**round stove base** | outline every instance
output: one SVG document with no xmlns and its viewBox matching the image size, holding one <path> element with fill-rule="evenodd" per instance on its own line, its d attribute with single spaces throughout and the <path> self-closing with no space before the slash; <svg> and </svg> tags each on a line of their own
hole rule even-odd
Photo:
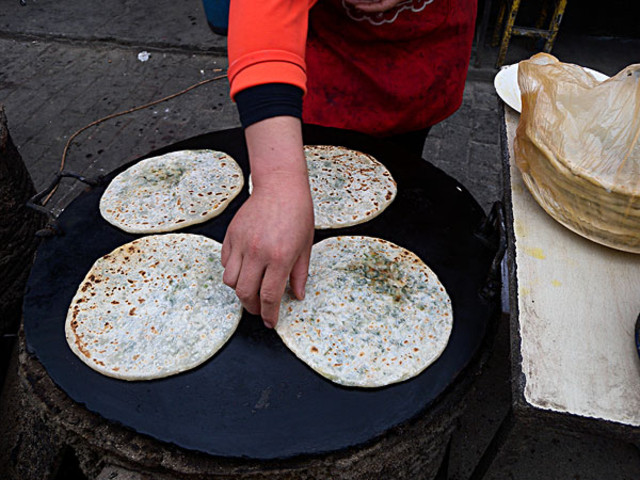
<svg viewBox="0 0 640 480">
<path fill-rule="evenodd" d="M 110 464 L 160 480 L 189 479 L 432 479 L 439 467 L 468 388 L 480 364 L 479 359 L 498 309 L 497 302 L 482 295 L 497 248 L 482 231 L 487 217 L 463 186 L 424 160 L 416 158 L 383 141 L 345 131 L 305 125 L 304 143 L 341 145 L 370 153 L 387 166 L 398 183 L 398 197 L 383 214 L 364 224 L 334 231 L 316 231 L 316 242 L 333 235 L 365 235 L 384 238 L 415 252 L 435 271 L 452 298 L 454 326 L 447 348 L 436 362 L 417 377 L 392 386 L 368 390 L 338 386 L 314 373 L 287 350 L 274 332 L 263 327 L 257 318 L 245 315 L 232 339 L 212 360 L 188 373 L 151 382 L 126 382 L 101 376 L 87 367 L 68 350 L 62 328 L 69 302 L 93 260 L 134 238 L 108 225 L 96 211 L 103 185 L 90 188 L 65 209 L 58 222 L 63 235 L 42 241 L 31 274 L 23 308 L 25 337 L 21 338 L 20 370 L 13 384 L 22 406 L 4 417 L 13 419 L 13 440 L 8 440 L 9 463 L 23 472 L 12 478 L 57 478 L 48 473 L 66 453 L 71 451 L 88 477 L 97 478 Z M 248 160 L 242 130 L 235 129 L 204 135 L 175 144 L 152 154 L 181 149 L 215 148 L 233 155 L 248 175 Z M 248 194 L 245 189 L 219 218 L 187 230 L 222 241 L 228 223 Z"/>
<path fill-rule="evenodd" d="M 395 200 L 383 213 L 365 224 L 315 233 L 315 243 L 334 235 L 364 235 L 386 239 L 415 253 L 435 272 L 451 297 L 454 321 L 447 347 L 437 361 L 415 378 L 386 387 L 363 389 L 339 386 L 318 375 L 295 357 L 273 330 L 265 329 L 259 319 L 245 313 L 233 337 L 212 359 L 195 369 L 167 378 L 146 382 L 128 382 L 99 375 L 83 363 L 68 349 L 63 326 L 71 299 L 95 259 L 138 237 L 115 228 L 99 216 L 98 204 L 106 184 L 90 187 L 71 203 L 60 216 L 57 223 L 62 234 L 44 240 L 39 247 L 25 295 L 23 317 L 28 351 L 43 364 L 49 376 L 72 400 L 104 418 L 165 443 L 220 458 L 270 462 L 344 452 L 366 446 L 421 416 L 460 376 L 478 350 L 497 304 L 481 295 L 497 248 L 482 234 L 486 216 L 470 194 L 458 182 L 419 157 L 415 157 L 392 144 L 353 132 L 305 125 L 303 132 L 306 145 L 340 145 L 369 153 L 387 166 L 399 186 Z M 241 128 L 205 134 L 152 153 L 156 155 L 172 150 L 210 148 L 225 151 L 237 160 L 247 178 L 250 168 Z M 229 221 L 248 196 L 246 187 L 221 215 L 207 222 L 180 230 L 223 241 Z"/>
<path fill-rule="evenodd" d="M 5 395 L 5 404 L 19 405 L 10 422 L 11 435 L 5 441 L 13 442 L 11 469 L 5 473 L 8 480 L 24 478 L 57 478 L 56 466 L 64 452 L 75 454 L 84 475 L 91 479 L 103 478 L 107 472 L 127 471 L 144 479 L 146 474 L 155 480 L 200 479 L 219 479 L 304 480 L 319 479 L 348 480 L 393 479 L 430 480 L 436 477 L 457 420 L 463 411 L 466 397 L 482 361 L 476 360 L 454 385 L 427 411 L 411 422 L 393 429 L 366 445 L 328 454 L 267 461 L 220 458 L 188 450 L 156 440 L 104 419 L 73 401 L 53 383 L 44 368 L 36 358 L 26 352 L 23 335 L 19 342 L 18 369 L 13 371 Z"/>
</svg>

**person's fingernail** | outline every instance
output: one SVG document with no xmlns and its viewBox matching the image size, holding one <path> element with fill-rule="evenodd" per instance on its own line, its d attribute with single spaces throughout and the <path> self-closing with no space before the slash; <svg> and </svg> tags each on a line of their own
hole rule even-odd
<svg viewBox="0 0 640 480">
<path fill-rule="evenodd" d="M 265 320 L 263 320 L 264 326 L 269 329 L 272 329 L 273 327 L 270 323 Z"/>
</svg>

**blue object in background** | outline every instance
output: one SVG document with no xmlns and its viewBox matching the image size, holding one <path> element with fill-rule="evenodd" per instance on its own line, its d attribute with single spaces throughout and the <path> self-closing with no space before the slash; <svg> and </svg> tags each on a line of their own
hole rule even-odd
<svg viewBox="0 0 640 480">
<path fill-rule="evenodd" d="M 223 35 L 227 35 L 228 26 L 229 6 L 230 0 L 203 0 L 203 4 L 208 23 L 210 27 L 216 34 Z"/>
</svg>

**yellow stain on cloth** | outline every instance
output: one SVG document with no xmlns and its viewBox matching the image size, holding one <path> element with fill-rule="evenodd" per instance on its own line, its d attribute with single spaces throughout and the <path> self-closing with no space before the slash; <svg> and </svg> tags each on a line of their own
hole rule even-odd
<svg viewBox="0 0 640 480">
<path fill-rule="evenodd" d="M 526 247 L 523 249 L 526 254 L 534 258 L 542 260 L 547 258 L 546 257 L 546 256 L 541 248 L 533 247 Z"/>
</svg>

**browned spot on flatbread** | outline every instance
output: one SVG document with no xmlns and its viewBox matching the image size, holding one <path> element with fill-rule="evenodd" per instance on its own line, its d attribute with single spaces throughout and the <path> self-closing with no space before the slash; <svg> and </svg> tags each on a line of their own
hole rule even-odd
<svg viewBox="0 0 640 480">
<path fill-rule="evenodd" d="M 79 306 L 75 305 L 72 311 L 72 320 L 70 324 L 75 344 L 79 352 L 88 358 L 91 356 L 89 351 L 87 350 L 86 345 L 81 339 L 81 335 L 78 334 L 77 329 L 79 324 L 77 320 L 79 313 Z"/>
</svg>

